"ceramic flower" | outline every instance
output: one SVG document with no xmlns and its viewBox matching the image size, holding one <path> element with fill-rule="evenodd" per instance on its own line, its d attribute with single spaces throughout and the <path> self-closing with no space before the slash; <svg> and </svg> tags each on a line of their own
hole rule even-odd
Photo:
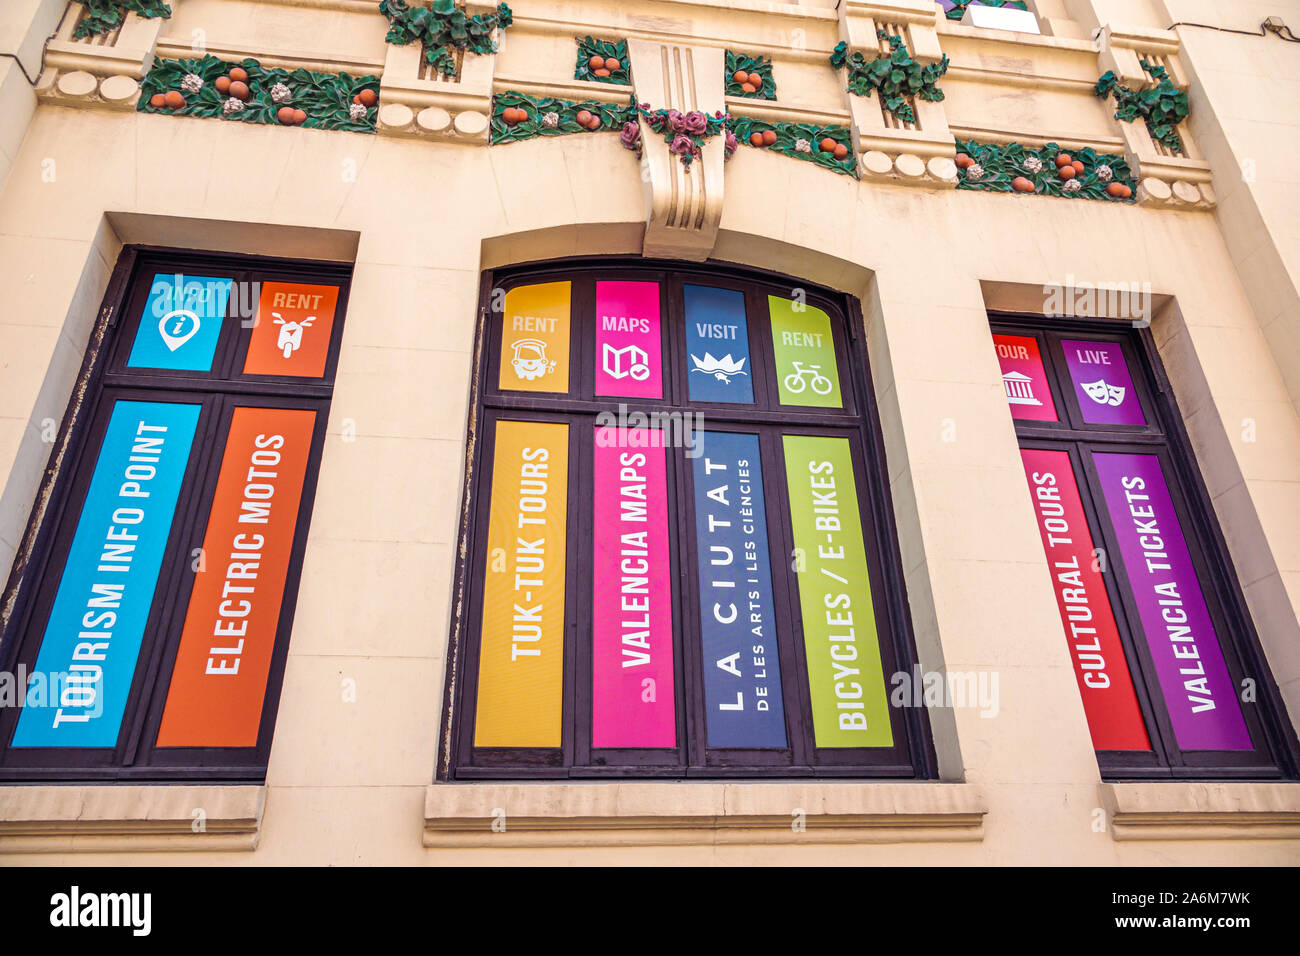
<svg viewBox="0 0 1300 956">
<path fill-rule="evenodd" d="M 978 163 L 972 163 L 966 170 L 966 176 L 969 181 L 978 181 L 983 177 L 984 171 L 983 167 Z"/>
<path fill-rule="evenodd" d="M 1029 156 L 1024 161 L 1024 168 L 1031 173 L 1037 173 L 1041 171 L 1043 167 L 1043 162 L 1039 157 L 1033 156 Z"/>
<path fill-rule="evenodd" d="M 223 102 L 223 114 L 231 114 L 244 110 L 244 103 L 240 100 L 234 97 L 230 97 Z"/>
<path fill-rule="evenodd" d="M 285 103 L 290 101 L 292 97 L 292 92 L 288 86 L 282 83 L 277 83 L 270 89 L 270 94 L 271 98 L 274 103 Z"/>
<path fill-rule="evenodd" d="M 1109 165 L 1102 164 L 1098 166 L 1095 171 L 1096 177 L 1103 182 L 1109 182 L 1113 176 L 1113 171 Z"/>
<path fill-rule="evenodd" d="M 802 138 L 796 139 L 794 146 L 797 152 L 806 153 L 811 153 L 812 151 L 811 145 L 809 141 Z"/>
<path fill-rule="evenodd" d="M 187 93 L 196 94 L 200 92 L 204 85 L 204 81 L 197 74 L 191 73 L 185 75 L 182 79 L 180 85 L 181 89 Z"/>
<path fill-rule="evenodd" d="M 559 114 L 553 111 L 545 113 L 542 117 L 542 125 L 548 128 L 554 128 L 558 127 L 559 121 Z"/>
<path fill-rule="evenodd" d="M 1065 182 L 1063 186 L 1064 191 L 1071 193 L 1077 192 L 1082 188 L 1082 183 L 1076 178 Z"/>
<path fill-rule="evenodd" d="M 624 124 L 620 133 L 620 141 L 625 148 L 634 149 L 639 146 L 641 136 L 640 127 L 638 123 L 634 121 L 629 121 Z"/>
<path fill-rule="evenodd" d="M 682 131 L 691 135 L 701 135 L 707 132 L 708 124 L 708 118 L 704 113 L 697 111 L 693 111 L 684 115 L 683 120 L 683 127 Z"/>
<path fill-rule="evenodd" d="M 367 108 L 361 104 L 354 103 L 349 105 L 349 115 L 352 120 L 364 120 L 367 113 Z"/>
</svg>

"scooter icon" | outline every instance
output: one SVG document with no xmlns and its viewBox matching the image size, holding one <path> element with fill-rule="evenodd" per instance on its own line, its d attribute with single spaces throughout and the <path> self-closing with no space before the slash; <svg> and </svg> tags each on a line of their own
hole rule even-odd
<svg viewBox="0 0 1300 956">
<path fill-rule="evenodd" d="M 809 365 L 805 367 L 802 362 L 795 361 L 791 363 L 795 370 L 783 380 L 787 391 L 792 394 L 800 394 L 810 384 L 813 391 L 819 395 L 826 395 L 830 393 L 834 386 L 832 381 L 827 377 L 820 374 L 820 365 Z M 805 375 L 812 375 L 809 380 L 805 382 Z"/>
<path fill-rule="evenodd" d="M 315 316 L 308 317 L 300 322 L 286 322 L 279 313 L 271 312 L 275 319 L 275 323 L 282 326 L 277 339 L 277 348 L 282 349 L 284 358 L 288 359 L 292 353 L 300 348 L 304 329 L 311 327 L 316 318 Z"/>
</svg>

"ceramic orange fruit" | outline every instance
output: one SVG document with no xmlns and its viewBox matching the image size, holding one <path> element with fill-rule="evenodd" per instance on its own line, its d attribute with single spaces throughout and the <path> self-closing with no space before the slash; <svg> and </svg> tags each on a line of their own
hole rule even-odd
<svg viewBox="0 0 1300 956">
<path fill-rule="evenodd" d="M 1085 170 L 1084 164 L 1078 160 L 1074 160 L 1071 165 L 1074 168 L 1076 175 L 1082 175 Z"/>
<path fill-rule="evenodd" d="M 835 148 L 836 144 L 835 140 L 829 137 L 825 137 L 819 142 L 819 147 L 822 152 L 833 152 Z"/>
<path fill-rule="evenodd" d="M 744 93 L 753 93 L 757 91 L 756 87 L 746 81 L 740 85 Z"/>
<path fill-rule="evenodd" d="M 761 88 L 763 84 L 762 77 L 756 73 L 749 73 L 746 80 L 757 89 Z"/>
<path fill-rule="evenodd" d="M 1055 164 L 1057 168 L 1072 164 L 1072 158 L 1069 154 L 1062 152 L 1057 155 L 1055 159 Z"/>
<path fill-rule="evenodd" d="M 770 146 L 776 143 L 777 137 L 775 130 L 767 130 L 762 132 L 763 146 Z"/>
<path fill-rule="evenodd" d="M 230 76 L 221 76 L 214 81 L 214 85 L 218 92 L 224 95 L 228 94 L 232 82 Z"/>
<path fill-rule="evenodd" d="M 759 147 L 763 147 L 765 145 L 764 135 L 759 132 L 754 132 L 749 136 L 749 141 L 752 146 Z"/>
<path fill-rule="evenodd" d="M 250 95 L 249 87 L 243 82 L 237 81 L 232 81 L 229 90 L 229 95 L 242 101 L 248 99 Z"/>
<path fill-rule="evenodd" d="M 179 91 L 172 90 L 164 93 L 164 103 L 167 108 L 174 109 L 178 109 L 185 106 L 185 99 Z"/>
<path fill-rule="evenodd" d="M 593 115 L 588 110 L 580 110 L 575 117 L 578 124 L 584 127 L 587 127 Z"/>
<path fill-rule="evenodd" d="M 301 109 L 294 109 L 294 125 L 302 125 L 307 118 L 306 112 Z"/>
<path fill-rule="evenodd" d="M 1017 177 L 1012 180 L 1012 189 L 1018 192 L 1034 192 L 1034 186 L 1030 180 L 1024 177 Z"/>
<path fill-rule="evenodd" d="M 745 84 L 748 80 L 748 76 L 744 70 L 738 70 L 732 74 L 732 81 L 738 84 Z"/>
<path fill-rule="evenodd" d="M 295 113 L 294 108 L 287 106 L 281 106 L 277 112 L 277 119 L 284 125 L 295 125 Z"/>
<path fill-rule="evenodd" d="M 358 95 L 361 104 L 368 108 L 376 106 L 378 95 L 374 90 L 366 89 L 361 91 Z"/>
<path fill-rule="evenodd" d="M 597 76 L 603 77 L 607 77 L 611 75 L 611 70 L 603 68 L 593 70 L 593 74 Z"/>
<path fill-rule="evenodd" d="M 604 56 L 594 55 L 589 59 L 588 64 L 589 68 L 594 71 L 604 67 Z"/>
<path fill-rule="evenodd" d="M 152 108 L 159 109 L 164 108 L 166 104 L 164 94 L 158 93 L 151 96 L 149 103 Z"/>
<path fill-rule="evenodd" d="M 1066 181 L 1073 179 L 1077 174 L 1073 165 L 1065 165 L 1058 168 L 1058 176 L 1061 180 Z"/>
<path fill-rule="evenodd" d="M 849 151 L 847 147 L 842 144 L 837 144 L 833 151 L 834 159 L 842 161 L 847 157 Z"/>
<path fill-rule="evenodd" d="M 616 58 L 606 58 L 603 65 L 606 70 L 613 72 L 621 69 L 621 62 Z"/>
<path fill-rule="evenodd" d="M 231 81 L 246 82 L 248 79 L 248 75 L 247 71 L 240 67 L 233 67 L 228 74 Z"/>
</svg>

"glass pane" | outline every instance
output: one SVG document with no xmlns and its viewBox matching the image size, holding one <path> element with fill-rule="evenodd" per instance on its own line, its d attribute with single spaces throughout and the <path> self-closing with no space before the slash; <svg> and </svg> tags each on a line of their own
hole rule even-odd
<svg viewBox="0 0 1300 956">
<path fill-rule="evenodd" d="M 1146 421 L 1121 346 L 1113 342 L 1074 340 L 1061 340 L 1074 389 L 1085 423 L 1104 425 L 1145 425 Z"/>
<path fill-rule="evenodd" d="M 759 439 L 756 435 L 704 432 L 702 454 L 693 459 L 693 474 L 707 745 L 714 748 L 784 748 L 787 742 L 773 599 Z"/>
<path fill-rule="evenodd" d="M 1058 417 L 1036 337 L 994 334 L 993 338 L 1001 369 L 1005 393 L 1013 418 L 1026 420 L 1057 421 Z"/>
<path fill-rule="evenodd" d="M 745 295 L 739 291 L 689 285 L 684 288 L 688 367 L 689 397 L 691 401 L 749 404 L 753 402 L 752 366 L 745 308 Z"/>
<path fill-rule="evenodd" d="M 234 280 L 229 278 L 155 273 L 127 363 L 128 367 L 210 372 Z"/>
<path fill-rule="evenodd" d="M 569 370 L 571 287 L 569 282 L 555 282 L 514 287 L 507 292 L 504 305 L 499 380 L 501 390 L 561 393 L 569 392 Z"/>
<path fill-rule="evenodd" d="M 774 355 L 781 404 L 806 407 L 839 408 L 843 406 L 830 319 L 826 313 L 816 307 L 775 296 L 769 296 Z"/>
<path fill-rule="evenodd" d="M 596 286 L 596 311 L 598 322 L 596 333 L 596 376 L 595 395 L 662 399 L 661 339 L 659 287 L 657 282 L 633 281 L 597 281 Z"/>
<path fill-rule="evenodd" d="M 337 286 L 276 282 L 265 282 L 262 287 L 257 316 L 251 336 L 243 370 L 245 375 L 266 375 L 319 378 L 325 373 L 338 295 Z"/>
</svg>

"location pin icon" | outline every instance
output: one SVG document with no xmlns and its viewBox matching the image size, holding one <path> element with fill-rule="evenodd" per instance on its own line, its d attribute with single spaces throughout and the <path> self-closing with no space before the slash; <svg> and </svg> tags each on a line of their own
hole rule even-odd
<svg viewBox="0 0 1300 956">
<path fill-rule="evenodd" d="M 174 310 L 165 314 L 160 320 L 158 328 L 165 345 L 173 352 L 183 345 L 196 334 L 200 326 L 200 319 L 195 313 L 188 310 Z"/>
</svg>

